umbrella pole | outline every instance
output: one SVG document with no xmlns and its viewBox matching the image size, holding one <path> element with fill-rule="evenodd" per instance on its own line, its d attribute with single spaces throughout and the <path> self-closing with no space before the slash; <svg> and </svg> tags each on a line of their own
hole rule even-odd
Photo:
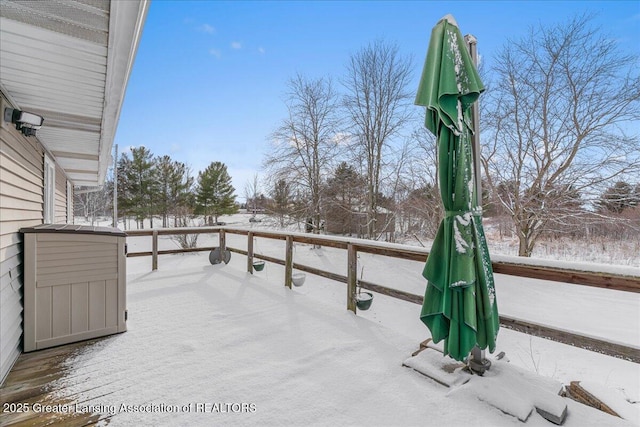
<svg viewBox="0 0 640 427">
<path fill-rule="evenodd" d="M 472 138 L 473 148 L 472 152 L 474 167 L 474 176 L 476 196 L 480 207 L 482 203 L 481 165 L 480 158 L 479 105 L 479 101 L 476 101 L 471 107 L 473 133 Z M 477 45 L 477 40 L 474 35 L 469 34 L 464 37 L 472 60 L 477 69 L 478 64 Z"/>
<path fill-rule="evenodd" d="M 479 119 L 479 101 L 476 101 L 471 107 L 473 133 L 472 137 L 473 147 L 472 151 L 474 167 L 474 175 L 476 198 L 478 206 L 482 206 L 482 188 L 481 179 L 480 156 Z M 477 345 L 472 349 L 468 364 L 471 371 L 479 375 L 483 375 L 485 371 L 490 370 L 491 362 L 485 358 L 485 350 L 480 349 Z M 477 42 L 475 36 L 469 34 L 464 37 L 474 66 L 478 67 Z"/>
</svg>

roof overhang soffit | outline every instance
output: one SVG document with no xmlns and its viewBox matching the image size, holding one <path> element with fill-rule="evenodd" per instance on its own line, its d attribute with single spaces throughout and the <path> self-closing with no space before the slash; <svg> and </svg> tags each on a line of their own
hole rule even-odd
<svg viewBox="0 0 640 427">
<path fill-rule="evenodd" d="M 98 185 L 103 185 L 111 157 L 111 152 L 129 77 L 131 72 L 149 5 L 149 1 L 143 0 L 139 2 L 125 1 L 111 1 L 110 16 L 106 81 L 105 88 L 105 104 L 102 123 L 102 131 L 100 141 L 99 158 Z"/>
</svg>

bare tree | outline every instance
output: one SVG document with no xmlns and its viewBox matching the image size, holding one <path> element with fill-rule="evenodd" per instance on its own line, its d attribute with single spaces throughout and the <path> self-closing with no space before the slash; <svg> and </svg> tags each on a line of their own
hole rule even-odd
<svg viewBox="0 0 640 427">
<path fill-rule="evenodd" d="M 394 137 L 398 136 L 402 128 L 411 118 L 410 102 L 412 98 L 406 88 L 411 75 L 411 62 L 409 58 L 400 56 L 398 46 L 380 41 L 376 41 L 352 55 L 347 66 L 347 74 L 343 82 L 347 92 L 344 98 L 344 104 L 350 120 L 350 131 L 353 137 L 354 156 L 362 162 L 367 182 L 367 200 L 368 232 L 369 238 L 375 238 L 377 227 L 376 223 L 382 171 L 385 166 L 385 153 Z"/>
<path fill-rule="evenodd" d="M 512 218 L 519 241 L 519 256 L 530 256 L 539 237 L 553 228 L 558 229 L 568 219 L 588 210 L 582 208 L 595 201 L 607 184 L 640 171 L 640 137 L 625 135 L 624 126 L 640 119 L 640 82 L 636 59 L 619 52 L 616 42 L 590 27 L 590 17 L 582 16 L 557 26 L 533 28 L 524 39 L 509 42 L 498 55 L 494 73 L 498 79 L 482 101 L 485 107 L 483 129 L 483 166 L 488 175 L 487 183 Z"/>
<path fill-rule="evenodd" d="M 256 173 L 251 180 L 245 184 L 245 195 L 247 212 L 251 212 L 254 218 L 258 210 L 258 200 L 260 193 L 259 175 Z"/>
<path fill-rule="evenodd" d="M 376 211 L 380 208 L 386 208 L 382 215 L 375 216 L 376 233 L 375 240 L 380 240 L 384 235 L 386 241 L 395 242 L 398 222 L 401 222 L 401 207 L 407 193 L 407 183 L 414 182 L 414 177 L 411 170 L 411 167 L 416 150 L 414 140 L 408 139 L 399 146 L 392 146 L 385 156 L 386 164 L 382 171 L 380 182 L 380 187 L 381 191 L 377 197 L 377 206 Z"/>
<path fill-rule="evenodd" d="M 434 238 L 443 214 L 442 202 L 439 193 L 437 176 L 436 141 L 435 136 L 424 127 L 420 126 L 412 134 L 412 148 L 404 173 L 398 206 L 401 232 L 408 233 L 415 237 L 415 233 L 423 234 L 430 238 Z"/>
<path fill-rule="evenodd" d="M 321 218 L 321 198 L 322 180 L 329 172 L 337 148 L 339 123 L 337 112 L 337 96 L 332 86 L 331 80 L 326 78 L 311 79 L 298 75 L 289 81 L 286 101 L 288 116 L 272 136 L 274 146 L 265 161 L 265 166 L 271 175 L 271 180 L 276 183 L 283 179 L 288 182 L 290 191 L 296 189 L 299 193 L 307 195 L 309 200 L 306 209 L 306 217 L 310 218 L 314 234 L 320 232 Z"/>
<path fill-rule="evenodd" d="M 111 204 L 112 200 L 110 188 L 111 184 L 108 182 L 98 189 L 87 187 L 79 187 L 74 193 L 74 216 L 84 216 L 86 221 L 92 226 L 97 224 L 98 216 L 105 216 L 113 209 Z"/>
</svg>

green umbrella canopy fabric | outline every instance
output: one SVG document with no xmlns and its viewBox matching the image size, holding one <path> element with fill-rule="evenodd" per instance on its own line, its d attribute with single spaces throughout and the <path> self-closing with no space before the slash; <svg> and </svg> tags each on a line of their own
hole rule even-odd
<svg viewBox="0 0 640 427">
<path fill-rule="evenodd" d="M 433 28 L 422 76 L 415 103 L 427 107 L 425 125 L 437 138 L 438 176 L 441 196 L 446 216 L 441 222 L 422 275 L 428 280 L 420 318 L 430 330 L 435 343 L 444 340 L 444 353 L 459 361 L 464 360 L 475 345 L 494 352 L 499 323 L 492 267 L 482 225 L 482 213 L 477 197 L 473 171 L 471 106 L 485 90 L 456 22 L 451 15 L 447 15 Z"/>
</svg>

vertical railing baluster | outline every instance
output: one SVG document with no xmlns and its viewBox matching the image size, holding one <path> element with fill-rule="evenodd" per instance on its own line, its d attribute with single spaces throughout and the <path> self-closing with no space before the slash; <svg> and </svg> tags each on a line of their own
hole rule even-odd
<svg viewBox="0 0 640 427">
<path fill-rule="evenodd" d="M 286 235 L 286 248 L 285 271 L 285 286 L 291 289 L 292 287 L 292 280 L 293 258 L 293 237 L 290 235 Z"/>
<path fill-rule="evenodd" d="M 347 309 L 355 313 L 356 313 L 356 303 L 355 299 L 356 297 L 357 275 L 357 249 L 355 245 L 349 243 L 347 249 L 348 260 L 347 273 Z"/>
<path fill-rule="evenodd" d="M 152 235 L 152 271 L 154 271 L 158 269 L 158 232 L 157 230 L 153 230 Z"/>
<path fill-rule="evenodd" d="M 247 251 L 247 271 L 253 275 L 253 232 L 248 232 Z"/>
</svg>

